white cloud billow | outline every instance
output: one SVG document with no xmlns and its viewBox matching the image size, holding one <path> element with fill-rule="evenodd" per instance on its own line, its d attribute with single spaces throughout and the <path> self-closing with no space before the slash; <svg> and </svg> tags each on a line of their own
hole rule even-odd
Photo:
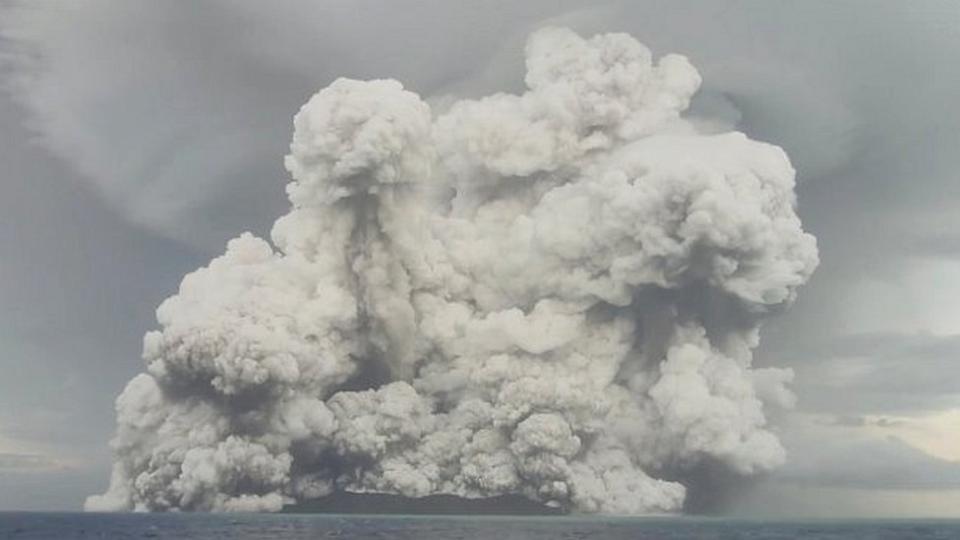
<svg viewBox="0 0 960 540">
<path fill-rule="evenodd" d="M 746 475 L 771 469 L 784 461 L 784 450 L 765 422 L 764 406 L 790 407 L 790 370 L 750 367 L 761 321 L 791 301 L 818 263 L 815 239 L 803 231 L 795 211 L 794 172 L 782 149 L 735 134 L 702 135 L 679 116 L 701 83 L 697 72 L 683 56 L 669 55 L 654 62 L 648 49 L 624 33 L 583 39 L 569 30 L 550 28 L 535 32 L 527 45 L 527 92 L 458 102 L 439 115 L 394 80 L 339 80 L 312 97 L 297 115 L 289 157 L 291 211 L 276 222 L 270 242 L 245 234 L 229 243 L 225 254 L 185 278 L 178 292 L 158 308 L 159 329 L 143 339 L 147 372 L 132 380 L 117 401 L 116 463 L 109 490 L 86 501 L 89 510 L 277 510 L 287 502 L 323 496 L 337 490 L 393 493 L 413 497 L 444 493 L 472 497 L 517 494 L 574 511 L 630 514 L 679 511 L 684 503 L 682 472 L 709 461 Z"/>
</svg>

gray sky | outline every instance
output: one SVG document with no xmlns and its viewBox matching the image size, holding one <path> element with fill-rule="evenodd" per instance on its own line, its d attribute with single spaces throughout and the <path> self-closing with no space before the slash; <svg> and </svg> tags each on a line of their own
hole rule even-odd
<svg viewBox="0 0 960 540">
<path fill-rule="evenodd" d="M 155 306 L 175 290 L 182 275 L 221 253 L 226 240 L 247 229 L 262 235 L 285 207 L 283 157 L 289 140 L 292 116 L 308 96 L 338 76 L 400 79 L 406 86 L 435 100 L 521 88 L 521 44 L 530 30 L 546 23 L 567 24 L 582 33 L 627 31 L 659 53 L 676 52 L 689 56 L 706 81 L 693 111 L 733 123 L 752 137 L 784 146 L 799 172 L 799 213 L 820 244 L 822 264 L 791 310 L 766 327 L 757 363 L 795 368 L 798 409 L 777 421 L 791 457 L 787 465 L 731 502 L 727 511 L 739 514 L 960 514 L 960 164 L 960 5 L 952 0 L 915 2 L 852 1 L 564 2 L 201 1 L 189 3 L 133 1 L 44 2 L 0 3 L 0 76 L 5 89 L 0 103 L 0 509 L 78 509 L 85 495 L 103 490 L 111 463 L 106 445 L 113 427 L 113 398 L 140 369 L 140 338 L 152 325 Z"/>
</svg>

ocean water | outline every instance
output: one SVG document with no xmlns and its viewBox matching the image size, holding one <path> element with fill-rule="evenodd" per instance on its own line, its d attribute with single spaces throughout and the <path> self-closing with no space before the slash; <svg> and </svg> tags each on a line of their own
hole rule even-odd
<svg viewBox="0 0 960 540">
<path fill-rule="evenodd" d="M 182 539 L 186 540 L 231 539 L 316 539 L 505 540 L 577 540 L 599 539 L 650 540 L 823 539 L 852 540 L 878 539 L 901 540 L 923 539 L 960 540 L 960 521 L 763 521 L 675 518 L 596 518 L 560 517 L 378 516 L 303 514 L 93 514 L 71 513 L 0 513 L 0 539 Z"/>
</svg>

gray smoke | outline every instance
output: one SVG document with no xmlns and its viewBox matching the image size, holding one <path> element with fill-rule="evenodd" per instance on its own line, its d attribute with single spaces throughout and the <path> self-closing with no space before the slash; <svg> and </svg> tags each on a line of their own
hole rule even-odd
<svg viewBox="0 0 960 540">
<path fill-rule="evenodd" d="M 514 494 L 574 511 L 628 514 L 679 511 L 686 496 L 681 474 L 710 462 L 740 476 L 766 471 L 784 462 L 784 449 L 766 424 L 765 407 L 791 407 L 790 370 L 750 367 L 761 321 L 790 302 L 818 264 L 815 238 L 803 232 L 795 211 L 794 172 L 783 150 L 734 132 L 706 136 L 681 117 L 701 79 L 685 57 L 670 54 L 654 62 L 648 49 L 624 33 L 583 39 L 567 29 L 548 28 L 532 34 L 526 49 L 526 93 L 456 102 L 440 115 L 394 80 L 338 80 L 312 97 L 297 115 L 287 167 L 293 179 L 287 188 L 292 207 L 273 227 L 270 242 L 245 233 L 229 243 L 225 254 L 184 278 L 179 291 L 157 309 L 159 329 L 144 336 L 145 372 L 132 380 L 117 401 L 116 461 L 108 492 L 87 499 L 89 510 L 279 510 L 283 504 L 343 491 L 389 493 L 415 497 L 444 493 L 472 498 Z"/>
</svg>

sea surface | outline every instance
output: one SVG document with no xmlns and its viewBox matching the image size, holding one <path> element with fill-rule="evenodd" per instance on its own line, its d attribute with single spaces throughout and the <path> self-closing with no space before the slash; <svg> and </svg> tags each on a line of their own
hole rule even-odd
<svg viewBox="0 0 960 540">
<path fill-rule="evenodd" d="M 230 539 L 318 539 L 503 540 L 658 539 L 730 540 L 741 539 L 828 539 L 849 540 L 878 539 L 901 540 L 923 539 L 960 540 L 960 521 L 933 520 L 917 521 L 894 520 L 848 521 L 770 521 L 682 518 L 596 518 L 564 517 L 379 516 L 302 514 L 112 514 L 52 513 L 0 513 L 0 539 L 183 539 L 187 540 Z"/>
</svg>

